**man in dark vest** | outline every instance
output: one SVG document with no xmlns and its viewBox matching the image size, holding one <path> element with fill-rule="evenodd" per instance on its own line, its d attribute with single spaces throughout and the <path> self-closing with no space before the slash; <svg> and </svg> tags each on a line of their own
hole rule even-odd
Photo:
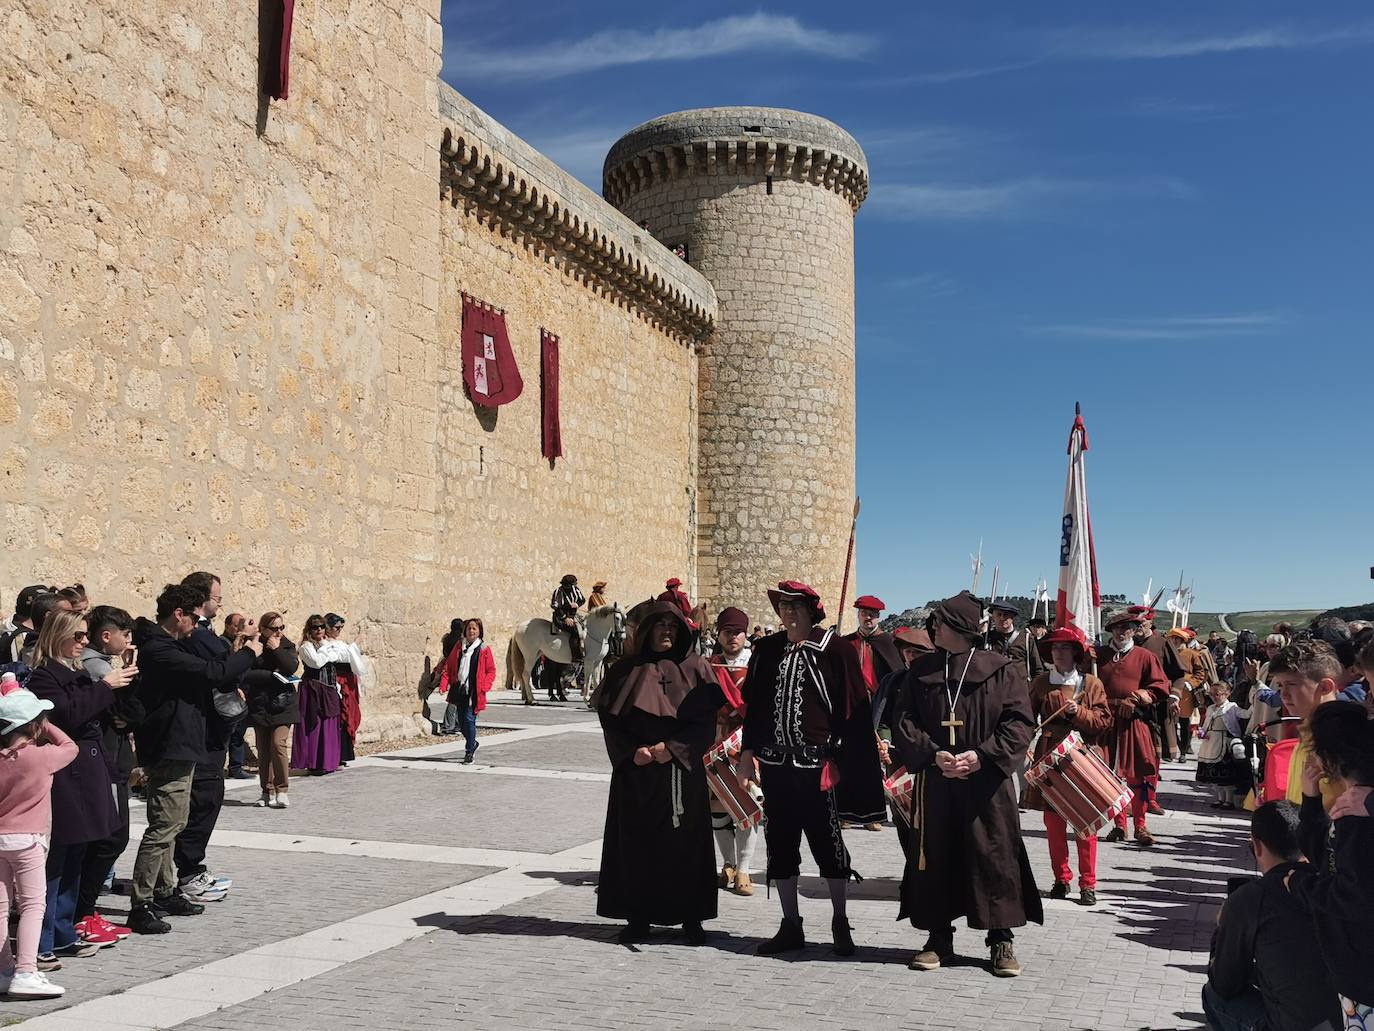
<svg viewBox="0 0 1374 1031">
<path fill-rule="evenodd" d="M 1015 626 L 1015 618 L 1019 611 L 1015 605 L 1003 600 L 993 602 L 989 607 L 990 628 L 987 635 L 988 647 L 1008 657 L 1018 673 L 1025 676 L 1027 684 L 1045 670 L 1045 665 L 1036 646 L 1036 639 L 1028 628 L 1017 630 Z"/>
<path fill-rule="evenodd" d="M 576 619 L 579 608 L 583 605 L 586 599 L 580 589 L 575 575 L 569 574 L 562 577 L 560 584 L 551 597 L 551 623 L 555 633 L 566 632 L 570 639 L 571 654 L 574 664 L 583 660 L 583 645 Z"/>
</svg>

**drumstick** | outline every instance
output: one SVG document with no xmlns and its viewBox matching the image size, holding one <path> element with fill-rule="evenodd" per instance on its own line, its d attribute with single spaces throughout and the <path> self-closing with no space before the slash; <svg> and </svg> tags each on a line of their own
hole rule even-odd
<svg viewBox="0 0 1374 1031">
<path fill-rule="evenodd" d="M 1053 721 L 1066 711 L 1069 705 L 1076 703 L 1077 695 L 1065 703 L 1049 717 L 1042 720 L 1039 729 L 1042 734 L 1044 726 Z M 1032 741 L 1026 752 L 1026 759 L 1031 759 L 1037 741 Z"/>
</svg>

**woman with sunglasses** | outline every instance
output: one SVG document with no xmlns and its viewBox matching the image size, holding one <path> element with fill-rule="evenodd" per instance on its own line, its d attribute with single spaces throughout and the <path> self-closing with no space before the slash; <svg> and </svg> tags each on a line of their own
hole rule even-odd
<svg viewBox="0 0 1374 1031">
<path fill-rule="evenodd" d="M 67 609 L 54 609 L 45 617 L 34 652 L 33 672 L 25 686 L 40 699 L 54 703 L 47 718 L 78 745 L 77 759 L 54 775 L 52 793 L 53 819 L 46 864 L 47 900 L 39 947 L 39 967 L 44 970 L 59 969 L 62 956 L 85 956 L 118 942 L 122 927 L 109 930 L 87 924 L 84 934 L 74 926 L 86 844 L 107 838 L 122 826 L 103 746 L 102 718 L 114 702 L 113 691 L 127 688 L 139 672 L 133 664 L 107 673 L 99 680 L 93 680 L 79 662 L 89 639 L 85 618 Z"/>
<path fill-rule="evenodd" d="M 248 718 L 254 732 L 258 763 L 261 796 L 255 804 L 260 807 L 285 808 L 289 805 L 288 795 L 292 729 L 301 719 L 295 675 L 300 666 L 296 645 L 285 636 L 285 620 L 277 611 L 262 614 L 258 624 L 262 652 L 244 681 Z"/>
<path fill-rule="evenodd" d="M 335 664 L 332 660 L 333 650 L 327 640 L 327 623 L 322 615 L 312 613 L 305 625 L 299 650 L 304 666 L 298 692 L 300 717 L 293 734 L 293 752 L 296 768 L 306 769 L 317 776 L 331 773 L 339 767 L 341 759 L 341 742 L 340 733 L 341 701 Z"/>
</svg>

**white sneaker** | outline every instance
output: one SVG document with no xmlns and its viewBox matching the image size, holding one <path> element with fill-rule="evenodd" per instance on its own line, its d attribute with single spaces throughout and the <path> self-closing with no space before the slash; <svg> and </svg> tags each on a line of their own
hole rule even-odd
<svg viewBox="0 0 1374 1031">
<path fill-rule="evenodd" d="M 181 896 L 192 902 L 201 903 L 219 901 L 227 896 L 227 887 L 223 887 L 213 878 L 206 873 L 201 873 L 178 884 L 178 891 Z"/>
<path fill-rule="evenodd" d="M 6 993 L 12 998 L 57 998 L 65 994 L 65 988 L 50 982 L 42 972 L 16 972 L 12 978 Z"/>
<path fill-rule="evenodd" d="M 289 800 L 287 794 L 279 792 L 271 804 L 273 808 L 283 809 L 289 807 Z"/>
<path fill-rule="evenodd" d="M 269 792 L 263 791 L 259 799 L 254 803 L 255 807 L 268 807 L 271 803 L 271 796 Z"/>
</svg>

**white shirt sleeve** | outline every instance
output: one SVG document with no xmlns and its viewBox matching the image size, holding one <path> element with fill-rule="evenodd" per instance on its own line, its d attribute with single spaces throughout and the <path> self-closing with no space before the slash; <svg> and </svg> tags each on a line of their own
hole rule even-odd
<svg viewBox="0 0 1374 1031">
<path fill-rule="evenodd" d="M 329 660 L 326 656 L 326 649 L 316 647 L 313 642 L 307 640 L 300 643 L 298 651 L 304 665 L 313 669 L 322 668 Z"/>
</svg>

